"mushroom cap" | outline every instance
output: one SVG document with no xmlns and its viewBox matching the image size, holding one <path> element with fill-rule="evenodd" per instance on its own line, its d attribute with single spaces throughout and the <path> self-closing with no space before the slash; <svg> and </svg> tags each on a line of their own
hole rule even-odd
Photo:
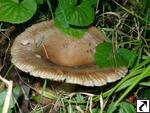
<svg viewBox="0 0 150 113">
<path fill-rule="evenodd" d="M 95 51 L 95 48 L 98 43 L 102 43 L 105 39 L 106 40 L 104 36 L 94 27 L 89 28 L 82 39 L 75 39 L 66 35 L 61 32 L 54 26 L 52 21 L 46 21 L 31 26 L 31 27 L 27 28 L 24 32 L 17 36 L 11 48 L 12 62 L 16 67 L 25 72 L 29 72 L 30 74 L 34 76 L 57 81 L 63 81 L 67 83 L 78 84 L 86 86 L 101 86 L 106 84 L 109 82 L 113 82 L 121 78 L 127 73 L 127 67 L 113 68 L 101 69 L 97 67 L 94 63 L 93 55 Z M 73 50 L 75 50 L 75 53 L 72 53 Z"/>
<path fill-rule="evenodd" d="M 46 31 L 47 32 L 43 31 L 43 36 L 39 37 L 39 40 L 37 37 L 39 36 L 35 36 L 36 38 L 36 43 L 41 42 L 39 41 L 43 38 L 40 37 L 44 37 L 43 39 L 43 43 L 45 46 L 47 50 L 47 58 L 52 62 L 59 65 L 66 66 L 78 66 L 88 64 L 93 64 L 94 62 L 94 57 L 95 49 L 98 44 L 103 42 L 104 40 L 102 36 L 101 36 L 99 32 L 96 34 L 95 32 L 95 36 L 93 32 L 91 34 L 91 31 L 95 28 L 93 27 L 89 28 L 88 30 L 83 37 L 84 38 L 78 39 L 74 38 L 61 32 L 52 24 L 48 31 L 46 27 Z M 44 35 L 45 33 L 45 37 Z"/>
</svg>

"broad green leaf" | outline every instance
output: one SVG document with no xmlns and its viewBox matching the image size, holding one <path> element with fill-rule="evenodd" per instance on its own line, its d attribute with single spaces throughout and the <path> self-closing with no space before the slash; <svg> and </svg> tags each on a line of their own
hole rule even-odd
<svg viewBox="0 0 150 113">
<path fill-rule="evenodd" d="M 58 23 L 60 27 L 61 26 L 63 28 L 68 28 L 69 26 L 69 24 L 66 17 L 65 13 L 65 9 L 68 9 L 68 6 L 72 6 L 76 4 L 76 0 L 59 0 L 59 3 L 54 13 L 55 15 L 55 19 L 54 20 L 57 25 Z"/>
<path fill-rule="evenodd" d="M 0 113 L 2 113 L 3 105 L 0 105 Z"/>
<path fill-rule="evenodd" d="M 0 92 L 0 97 L 1 101 L 0 99 L 0 105 L 3 105 L 5 98 L 5 97 L 7 93 L 6 89 L 5 91 Z"/>
<path fill-rule="evenodd" d="M 57 26 L 64 28 L 64 29 L 69 27 L 69 24 L 66 18 L 66 14 L 65 16 L 63 8 L 59 5 L 56 9 L 54 15 L 55 13 L 55 17 L 54 21 Z"/>
<path fill-rule="evenodd" d="M 89 3 L 81 3 L 81 5 L 75 6 L 73 6 L 73 5 L 64 9 L 64 13 L 69 24 L 71 25 L 78 26 L 82 26 L 82 27 L 90 25 L 93 21 L 94 19 L 94 12 L 93 8 L 89 5 L 87 4 Z"/>
<path fill-rule="evenodd" d="M 113 50 L 112 44 L 110 43 L 101 43 L 103 44 L 99 44 L 96 48 L 95 59 L 97 65 L 101 68 L 112 68 L 116 67 L 125 66 L 126 64 L 126 63 L 121 57 L 121 56 L 116 53 L 116 50 Z"/>
<path fill-rule="evenodd" d="M 89 2 L 85 2 L 84 0 L 84 2 L 81 0 L 81 2 L 78 6 L 77 4 L 77 0 L 59 0 L 59 2 L 58 6 L 55 11 L 55 17 L 54 21 L 56 26 L 63 32 L 76 38 L 82 38 L 82 37 L 87 30 L 87 28 L 86 27 L 92 23 L 94 18 L 94 11 L 91 6 L 90 4 L 89 6 Z"/>
<path fill-rule="evenodd" d="M 66 34 L 67 34 L 73 37 L 73 38 L 77 38 L 78 39 L 82 38 L 85 33 L 87 30 L 88 29 L 79 29 L 71 27 L 65 29 L 61 27 L 60 26 L 60 30 Z"/>
<path fill-rule="evenodd" d="M 0 113 L 2 113 L 3 107 L 3 105 L 0 105 Z M 8 109 L 8 112 L 6 113 L 12 113 L 12 109 Z"/>
<path fill-rule="evenodd" d="M 28 20 L 35 14 L 37 7 L 36 1 L 34 0 L 22 0 L 20 3 L 16 0 L 0 0 L 0 21 L 8 22 L 13 23 L 18 23 L 16 24 L 22 23 Z"/>
<path fill-rule="evenodd" d="M 69 25 L 79 26 L 84 27 L 89 25 L 93 22 L 94 18 L 94 10 L 89 3 L 85 2 L 80 2 L 82 3 L 78 5 L 77 6 L 75 2 L 77 1 L 69 2 L 71 0 L 67 0 L 68 2 L 68 3 L 63 0 L 60 2 L 59 2 L 58 6 L 55 11 L 55 17 L 57 21 L 58 22 L 60 23 L 65 27 Z"/>
<path fill-rule="evenodd" d="M 3 106 L 3 104 L 5 100 L 5 98 L 7 94 L 7 90 L 4 90 L 0 92 L 0 100 L 1 98 L 0 102 L 0 106 Z M 17 87 L 13 88 L 13 95 L 16 100 L 19 96 L 20 88 L 19 86 L 15 86 Z M 11 97 L 9 108 L 9 112 L 11 113 L 11 109 L 13 108 L 15 104 L 12 98 Z M 0 111 L 3 110 L 1 109 L 0 109 Z M 1 112 L 0 112 L 0 113 L 1 113 Z"/>
<path fill-rule="evenodd" d="M 60 31 L 62 31 L 64 33 L 73 37 L 73 38 L 76 38 L 79 39 L 82 38 L 86 31 L 87 31 L 87 29 L 80 29 L 80 28 L 75 28 L 68 25 L 68 24 L 62 22 L 62 24 L 61 23 L 59 23 L 59 21 L 57 21 L 57 19 L 55 19 L 54 23 L 55 22 L 55 25 L 60 29 Z M 63 25 L 65 25 L 63 26 Z M 61 20 L 60 20 L 61 21 Z M 65 26 L 65 27 L 64 27 Z"/>
<path fill-rule="evenodd" d="M 116 106 L 115 102 L 113 102 L 109 105 L 108 109 L 106 113 L 135 113 L 135 109 L 133 105 L 129 103 L 125 102 L 122 102 L 117 105 Z"/>
<path fill-rule="evenodd" d="M 118 54 L 127 62 L 128 66 L 128 67 L 132 67 L 135 62 L 136 58 L 137 58 L 137 54 L 136 54 L 133 52 L 127 49 L 123 48 L 118 48 L 120 49 L 117 49 Z"/>
<path fill-rule="evenodd" d="M 98 1 L 99 0 L 81 0 L 85 3 L 89 3 L 88 4 L 95 8 Z"/>
<path fill-rule="evenodd" d="M 76 5 L 77 1 L 78 0 L 58 0 L 60 5 L 63 7 L 63 8 L 68 6 L 69 5 Z"/>
<path fill-rule="evenodd" d="M 44 2 L 44 0 L 36 0 L 36 3 L 39 4 L 43 4 Z"/>
<path fill-rule="evenodd" d="M 16 3 L 19 3 L 19 0 L 10 0 Z"/>
<path fill-rule="evenodd" d="M 18 96 L 19 98 L 20 90 L 21 90 L 20 86 L 15 86 L 17 87 L 13 88 L 13 96 L 17 101 Z M 15 104 L 13 100 L 13 97 L 10 103 L 10 108 L 13 108 Z"/>
<path fill-rule="evenodd" d="M 119 102 L 119 112 L 117 113 L 135 113 L 135 109 L 133 105 L 129 103 L 125 102 L 121 102 L 120 104 Z"/>
</svg>

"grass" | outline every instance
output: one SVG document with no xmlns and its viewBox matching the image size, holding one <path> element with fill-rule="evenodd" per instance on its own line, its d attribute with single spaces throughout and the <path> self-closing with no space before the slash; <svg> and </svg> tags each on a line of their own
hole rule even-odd
<svg viewBox="0 0 150 113">
<path fill-rule="evenodd" d="M 131 8 L 134 8 L 134 4 L 130 7 L 124 6 L 116 2 L 117 6 L 117 10 L 113 13 L 106 4 L 103 4 L 103 12 L 95 17 L 99 20 L 96 23 L 97 28 L 102 30 L 105 35 L 118 47 L 122 47 L 127 48 L 133 51 L 139 55 L 134 65 L 129 68 L 129 72 L 124 78 L 119 81 L 107 85 L 103 87 L 99 87 L 93 88 L 92 87 L 86 88 L 87 90 L 77 90 L 74 92 L 65 92 L 61 90 L 53 89 L 49 88 L 50 81 L 44 80 L 45 81 L 39 80 L 35 85 L 35 78 L 29 77 L 22 78 L 21 73 L 16 70 L 13 65 L 7 62 L 6 61 L 8 55 L 7 48 L 5 48 L 4 56 L 1 60 L 5 63 L 1 71 L 1 75 L 5 78 L 11 79 L 15 81 L 17 79 L 11 78 L 11 75 L 15 74 L 18 78 L 24 79 L 22 82 L 20 79 L 15 83 L 14 81 L 14 87 L 19 84 L 21 88 L 20 91 L 24 91 L 23 95 L 21 93 L 16 97 L 14 96 L 17 101 L 14 102 L 15 106 L 8 108 L 10 113 L 12 109 L 16 113 L 19 108 L 19 112 L 24 112 L 22 108 L 19 103 L 19 101 L 22 101 L 22 105 L 26 105 L 27 103 L 29 112 L 36 113 L 44 113 L 48 112 L 53 113 L 120 113 L 124 110 L 124 106 L 127 110 L 128 109 L 127 113 L 134 113 L 135 108 L 135 100 L 130 101 L 129 98 L 132 97 L 136 99 L 141 98 L 140 96 L 141 90 L 147 93 L 149 87 L 150 73 L 150 44 L 149 46 L 150 41 L 149 37 L 150 33 L 150 20 L 148 19 L 150 16 L 150 9 L 147 9 L 147 12 L 143 15 L 137 11 L 133 12 Z M 0 82 L 1 88 L 0 93 L 6 89 L 2 87 L 3 82 Z M 27 89 L 22 89 L 23 86 L 29 88 L 30 95 Z M 50 9 L 50 12 L 52 12 L 51 6 L 48 1 L 48 5 Z M 10 42 L 6 43 L 10 49 Z M 96 12 L 102 10 L 97 8 Z M 43 82 L 43 88 L 41 83 L 38 82 Z M 144 2 L 140 1 L 141 5 Z M 20 99 L 19 96 L 24 96 Z M 0 106 L 4 106 L 1 103 Z M 9 40 L 11 38 L 7 37 Z M 2 96 L 5 98 L 5 95 Z"/>
</svg>

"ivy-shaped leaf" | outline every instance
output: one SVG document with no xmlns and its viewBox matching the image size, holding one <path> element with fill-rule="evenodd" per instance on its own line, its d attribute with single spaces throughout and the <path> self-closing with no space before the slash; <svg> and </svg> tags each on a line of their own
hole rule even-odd
<svg viewBox="0 0 150 113">
<path fill-rule="evenodd" d="M 70 25 L 79 26 L 83 27 L 86 26 L 90 25 L 93 21 L 94 19 L 94 11 L 92 7 L 87 3 L 81 3 L 81 4 L 77 6 L 73 6 L 73 5 L 69 7 L 64 9 L 64 12 L 67 20 Z"/>
<path fill-rule="evenodd" d="M 81 0 L 81 3 L 79 5 L 77 4 L 78 0 L 59 0 L 59 2 L 58 6 L 55 11 L 55 17 L 54 21 L 56 26 L 63 32 L 76 38 L 81 38 L 83 36 L 87 29 L 87 26 L 91 24 L 93 22 L 94 18 L 94 11 L 92 7 L 89 2 L 85 1 L 86 0 Z"/>
<path fill-rule="evenodd" d="M 44 2 L 44 0 L 36 0 L 36 3 L 39 4 L 43 4 Z"/>
<path fill-rule="evenodd" d="M 60 21 L 58 22 L 61 22 L 61 24 L 68 24 L 76 26 L 82 26 L 82 27 L 90 25 L 93 22 L 94 18 L 94 10 L 88 2 L 81 2 L 81 4 L 80 5 L 76 5 L 75 2 L 71 3 L 68 3 L 64 2 L 66 3 L 62 2 L 65 0 L 61 0 L 63 1 L 59 2 L 59 4 L 57 8 L 56 7 L 55 15 L 56 19 Z"/>
<path fill-rule="evenodd" d="M 127 67 L 131 67 L 134 63 L 136 59 L 137 55 L 133 52 L 127 49 L 123 48 L 113 49 L 113 45 L 110 43 L 106 43 L 108 42 L 100 44 L 96 47 L 95 60 L 97 65 L 101 68 L 109 68 L 125 66 Z"/>
<path fill-rule="evenodd" d="M 129 103 L 125 102 L 121 102 L 120 104 L 119 102 L 119 109 L 118 113 L 135 113 L 135 109 L 133 105 Z"/>
<path fill-rule="evenodd" d="M 96 48 L 95 59 L 97 65 L 101 68 L 111 68 L 123 66 L 127 65 L 126 63 L 119 54 L 116 53 L 116 50 L 113 50 L 113 47 L 111 43 L 101 43 L 103 44 L 99 44 Z"/>
<path fill-rule="evenodd" d="M 129 51 L 128 49 L 122 48 L 118 48 L 117 51 L 118 54 L 127 62 L 128 66 L 128 67 L 132 67 L 135 62 L 135 61 L 137 57 L 137 55 L 133 52 Z"/>
<path fill-rule="evenodd" d="M 34 0 L 22 0 L 20 3 L 19 0 L 0 0 L 0 21 L 8 22 L 13 23 L 18 23 L 16 24 L 22 23 L 28 20 L 35 14 L 37 7 L 36 1 Z"/>
<path fill-rule="evenodd" d="M 60 27 L 65 28 L 63 29 L 70 27 L 67 21 L 66 17 L 64 13 L 63 7 L 60 5 L 59 4 L 55 11 L 55 17 L 54 21 L 57 26 Z"/>
<path fill-rule="evenodd" d="M 60 29 L 61 31 L 67 34 L 72 36 L 74 38 L 78 39 L 82 38 L 85 33 L 87 30 L 88 29 L 82 29 L 70 27 L 65 29 L 61 28 Z"/>
<path fill-rule="evenodd" d="M 77 0 L 57 0 L 59 1 L 59 5 L 60 3 L 63 8 L 68 6 L 69 5 L 75 5 L 77 2 Z"/>
<path fill-rule="evenodd" d="M 93 7 L 95 8 L 97 4 L 98 0 L 82 0 L 82 1 L 87 3 Z"/>
<path fill-rule="evenodd" d="M 73 38 L 79 39 L 82 38 L 85 33 L 87 31 L 87 29 L 73 28 L 73 27 L 68 27 L 66 26 L 66 28 L 62 27 L 62 25 L 55 21 L 55 24 L 59 28 L 60 31 L 62 31 L 64 33 L 73 37 Z M 68 25 L 66 24 L 66 25 Z"/>
</svg>

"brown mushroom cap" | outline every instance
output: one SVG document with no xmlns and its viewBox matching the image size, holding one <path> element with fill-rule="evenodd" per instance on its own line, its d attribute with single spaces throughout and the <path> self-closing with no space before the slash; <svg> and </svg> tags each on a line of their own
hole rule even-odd
<svg viewBox="0 0 150 113">
<path fill-rule="evenodd" d="M 16 38 L 13 45 L 11 49 L 12 61 L 13 64 L 21 70 L 25 72 L 29 72 L 32 76 L 39 77 L 49 79 L 57 81 L 64 81 L 67 83 L 78 84 L 88 86 L 101 86 L 107 83 L 108 82 L 113 82 L 119 79 L 124 76 L 127 72 L 127 68 L 126 67 L 103 69 L 97 68 L 95 64 L 94 63 L 94 54 L 96 45 L 103 42 L 105 39 L 101 33 L 94 27 L 89 28 L 82 39 L 75 39 L 69 36 L 64 34 L 61 32 L 54 26 L 52 21 L 46 21 L 34 25 L 28 28 Z"/>
</svg>

